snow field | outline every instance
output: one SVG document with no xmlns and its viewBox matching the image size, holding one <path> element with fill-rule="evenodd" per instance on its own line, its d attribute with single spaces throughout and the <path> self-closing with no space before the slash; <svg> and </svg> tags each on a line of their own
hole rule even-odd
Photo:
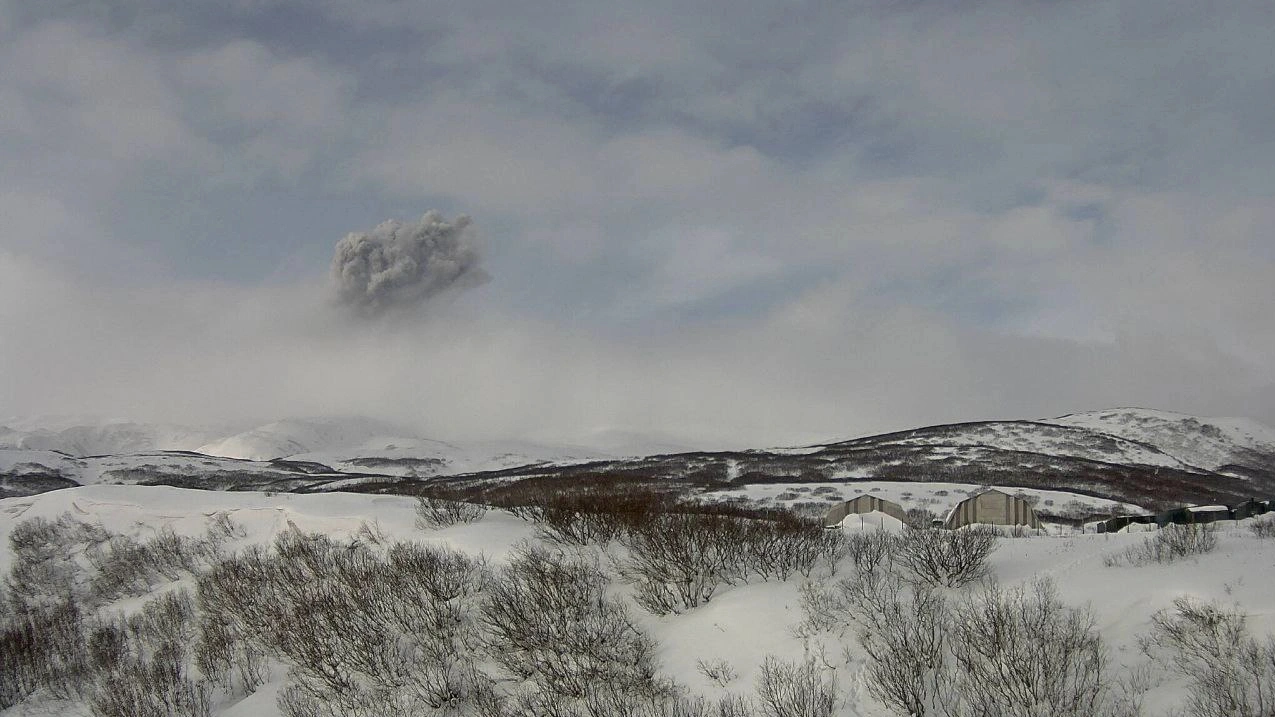
<svg viewBox="0 0 1275 717">
<path fill-rule="evenodd" d="M 321 532 L 336 538 L 356 537 L 365 522 L 391 540 L 444 543 L 471 554 L 483 553 L 499 565 L 519 541 L 535 539 L 536 526 L 499 511 L 490 511 L 478 522 L 429 531 L 416 529 L 415 502 L 412 498 L 343 494 L 313 495 L 207 492 L 171 488 L 103 485 L 58 491 L 30 497 L 0 500 L 0 570 L 7 574 L 13 557 L 6 538 L 17 522 L 38 516 L 54 520 L 64 513 L 119 533 L 145 538 L 164 527 L 191 536 L 203 534 L 215 513 L 224 512 L 247 532 L 226 546 L 227 551 L 269 541 L 283 531 Z M 1021 585 L 1043 575 L 1052 578 L 1067 605 L 1091 607 L 1113 664 L 1130 668 L 1142 661 L 1136 638 L 1148 630 L 1150 616 L 1183 595 L 1234 605 L 1247 612 L 1253 634 L 1275 633 L 1275 541 L 1255 538 L 1245 523 L 1218 523 L 1219 545 L 1215 552 L 1171 564 L 1108 568 L 1102 558 L 1146 539 L 1141 533 L 1003 538 L 990 560 L 993 574 L 1005 586 Z M 630 611 L 658 642 L 662 672 L 697 693 L 712 697 L 725 691 L 752 694 L 761 662 L 769 655 L 795 661 L 812 654 L 834 668 L 846 700 L 838 716 L 883 717 L 891 713 L 867 698 L 860 683 L 864 657 L 851 630 L 843 635 L 820 633 L 803 637 L 799 576 L 784 582 L 761 582 L 720 588 L 711 601 L 680 615 L 652 616 L 630 603 Z M 270 682 L 238 703 L 218 705 L 217 715 L 271 717 L 278 714 L 273 697 L 286 678 L 285 669 L 275 669 Z M 1147 714 L 1162 714 L 1181 703 L 1181 686 L 1169 681 L 1151 694 Z M 721 659 L 739 674 L 723 688 L 697 670 L 697 662 Z M 2 715 L 77 714 L 71 705 L 49 703 L 13 708 Z M 611 589 L 621 597 L 631 590 L 617 581 Z M 112 607 L 130 611 L 141 598 Z M 826 570 L 815 575 L 827 581 Z"/>
</svg>

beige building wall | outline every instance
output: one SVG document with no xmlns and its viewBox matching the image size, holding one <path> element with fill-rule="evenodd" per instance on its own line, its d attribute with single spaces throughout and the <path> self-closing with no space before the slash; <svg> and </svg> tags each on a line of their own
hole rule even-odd
<svg viewBox="0 0 1275 717">
<path fill-rule="evenodd" d="M 869 513 L 874 511 L 884 513 L 901 521 L 905 521 L 905 512 L 899 504 L 867 494 L 855 498 L 849 501 L 833 505 L 825 515 L 825 526 L 831 527 L 840 524 L 843 519 L 849 515 Z"/>
<path fill-rule="evenodd" d="M 963 501 L 953 508 L 944 525 L 949 528 L 957 528 L 973 524 L 1006 525 L 1021 525 L 1037 528 L 1043 527 L 1033 508 L 1024 500 L 997 490 L 989 490 Z"/>
</svg>

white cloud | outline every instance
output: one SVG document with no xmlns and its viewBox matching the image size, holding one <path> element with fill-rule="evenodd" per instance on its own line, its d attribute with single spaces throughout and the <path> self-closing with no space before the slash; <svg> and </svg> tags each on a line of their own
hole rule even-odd
<svg viewBox="0 0 1275 717">
<path fill-rule="evenodd" d="M 328 0 L 312 34 L 271 26 L 256 3 L 243 3 L 187 45 L 154 28 L 183 27 L 182 8 L 150 8 L 167 16 L 109 29 L 95 10 L 18 27 L 13 5 L 1 4 L 0 95 L 0 211 L 7 215 L 5 339 L 0 398 L 46 413 L 41 402 L 191 414 L 390 411 L 448 433 L 567 432 L 615 426 L 754 440 L 855 432 L 941 419 L 1048 414 L 1120 403 L 1275 417 L 1272 369 L 1275 254 L 1270 227 L 1273 29 L 1268 2 L 1244 0 L 1219 13 L 1187 0 L 1045 3 L 665 3 L 562 2 L 553 10 L 479 1 L 458 5 Z M 490 248 L 492 284 L 399 335 L 335 324 L 310 288 L 185 283 L 129 252 L 162 253 L 196 273 L 210 250 L 256 262 L 305 219 L 316 235 L 287 247 L 321 269 L 340 235 L 390 217 L 412 218 L 431 205 L 473 215 Z M 210 224 L 201 252 L 163 220 L 171 216 Z M 33 266 L 73 257 L 114 277 L 86 283 L 71 269 Z"/>
</svg>

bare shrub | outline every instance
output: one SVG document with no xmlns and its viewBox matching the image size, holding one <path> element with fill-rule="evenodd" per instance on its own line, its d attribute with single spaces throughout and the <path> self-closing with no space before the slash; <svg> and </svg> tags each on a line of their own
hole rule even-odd
<svg viewBox="0 0 1275 717">
<path fill-rule="evenodd" d="M 822 618 L 807 611 L 807 621 L 827 627 L 852 621 L 860 627 L 859 640 L 869 658 L 864 670 L 867 692 L 899 715 L 962 717 L 990 715 L 1021 715 L 1031 717 L 1105 715 L 1127 705 L 1104 678 L 1105 654 L 1089 611 L 1072 609 L 1059 602 L 1053 583 L 1042 579 L 1028 588 L 1004 590 L 994 585 L 952 603 L 923 583 L 907 583 L 885 572 L 859 581 L 843 580 L 824 600 Z"/>
<path fill-rule="evenodd" d="M 480 620 L 491 655 L 511 676 L 537 684 L 537 692 L 583 700 L 593 685 L 608 685 L 637 696 L 659 690 L 655 677 L 654 643 L 630 616 L 624 605 L 606 596 L 607 576 L 596 566 L 579 557 L 555 552 L 531 545 L 523 545 L 492 582 L 481 606 Z"/>
<path fill-rule="evenodd" d="M 182 673 L 170 671 L 166 665 L 136 660 L 120 666 L 111 672 L 94 694 L 90 702 L 91 713 L 96 717 L 208 717 L 211 713 L 209 694 L 204 686 L 191 680 Z"/>
<path fill-rule="evenodd" d="M 419 529 L 434 529 L 451 526 L 462 523 L 470 523 L 479 520 L 486 514 L 488 507 L 482 504 L 428 497 L 418 497 L 416 511 L 417 517 L 416 524 Z"/>
<path fill-rule="evenodd" d="M 719 686 L 724 688 L 731 682 L 738 678 L 738 672 L 725 659 L 718 658 L 711 660 L 698 659 L 696 665 L 699 672 Z"/>
<path fill-rule="evenodd" d="M 477 593 L 486 583 L 486 564 L 442 547 L 396 544 L 384 560 L 361 546 L 363 542 L 340 544 L 321 536 L 281 535 L 272 553 L 256 548 L 224 562 L 199 579 L 199 600 L 204 612 L 197 660 L 221 684 L 251 692 L 262 677 L 262 655 L 274 652 L 294 666 L 291 685 L 280 698 L 281 708 L 295 714 L 404 714 L 473 702 L 489 679 L 476 679 L 473 655 L 479 642 L 474 614 Z"/>
<path fill-rule="evenodd" d="M 726 695 L 714 701 L 699 697 L 677 695 L 635 696 L 603 686 L 589 694 L 580 706 L 559 701 L 546 704 L 543 700 L 534 705 L 520 704 L 523 709 L 519 714 L 551 715 L 557 717 L 751 717 L 754 713 L 752 702 L 738 695 Z"/>
<path fill-rule="evenodd" d="M 210 520 L 207 530 L 208 537 L 215 543 L 222 543 L 234 538 L 245 538 L 247 534 L 246 528 L 232 519 L 227 511 L 220 511 L 213 514 Z"/>
<path fill-rule="evenodd" d="M 842 550 L 843 532 L 830 531 L 817 524 L 804 521 L 794 517 L 784 516 L 777 520 L 749 520 L 744 522 L 739 549 L 740 563 L 735 568 L 745 576 L 755 575 L 762 580 L 787 580 L 794 572 L 808 578 L 821 557 L 834 562 Z"/>
<path fill-rule="evenodd" d="M 892 559 L 892 554 L 900 540 L 893 534 L 883 530 L 872 530 L 874 531 L 859 532 L 845 537 L 847 551 L 852 559 L 855 574 L 860 576 L 874 573 L 882 566 L 888 566 Z"/>
<path fill-rule="evenodd" d="M 917 581 L 934 586 L 959 587 L 984 577 L 988 573 L 987 559 L 997 546 L 998 537 L 993 529 L 978 526 L 954 530 L 925 529 L 907 531 L 900 536 L 895 562 Z"/>
<path fill-rule="evenodd" d="M 692 608 L 710 599 L 720 585 L 742 581 L 746 577 L 741 547 L 746 529 L 743 520 L 727 516 L 670 513 L 655 516 L 644 525 L 621 536 L 620 542 L 628 551 L 628 557 L 619 563 L 622 577 L 639 584 L 635 599 L 650 612 L 660 614 Z"/>
<path fill-rule="evenodd" d="M 103 626 L 93 633 L 94 660 L 100 667 L 96 688 L 90 700 L 90 708 L 94 717 L 205 717 L 210 714 L 209 690 L 204 684 L 193 679 L 186 673 L 189 662 L 188 647 L 194 636 L 193 603 L 188 593 L 179 591 L 148 602 L 139 613 Z"/>
<path fill-rule="evenodd" d="M 85 523 L 64 512 L 56 521 L 38 517 L 23 521 L 14 526 L 9 535 L 9 543 L 14 556 L 9 575 L 5 580 L 5 591 L 13 609 L 18 610 L 39 606 L 52 607 L 64 601 L 70 596 L 82 597 L 85 577 L 83 568 L 73 557 L 85 548 L 106 541 L 110 536 L 101 526 Z"/>
<path fill-rule="evenodd" d="M 676 512 L 654 514 L 619 535 L 619 544 L 628 551 L 616 564 L 622 578 L 636 584 L 635 598 L 642 607 L 657 615 L 690 609 L 710 600 L 720 586 L 742 583 L 752 578 L 763 580 L 786 580 L 796 573 L 808 578 L 819 563 L 827 564 L 832 572 L 848 549 L 844 535 L 788 513 L 774 512 L 757 517 L 711 512 Z"/>
<path fill-rule="evenodd" d="M 1152 658 L 1190 680 L 1187 704 L 1189 713 L 1206 717 L 1269 717 L 1275 713 L 1275 634 L 1260 640 L 1249 633 L 1246 615 L 1238 611 L 1186 598 L 1177 598 L 1172 609 L 1159 612 L 1152 619 L 1152 631 L 1143 641 L 1143 648 Z"/>
<path fill-rule="evenodd" d="M 1259 539 L 1275 539 L 1275 518 L 1261 518 L 1253 521 L 1249 527 L 1252 534 Z"/>
<path fill-rule="evenodd" d="M 1027 588 L 1004 590 L 994 585 L 954 607 L 948 640 L 952 661 L 952 698 L 947 698 L 957 706 L 955 713 L 961 717 L 994 714 L 1013 714 L 1037 717 L 1057 716 L 1086 717 L 1101 714 L 1110 702 L 1104 673 L 1106 658 L 1090 612 L 1065 606 L 1058 598 L 1054 583 L 1042 578 Z"/>
<path fill-rule="evenodd" d="M 859 641 L 870 658 L 866 669 L 868 692 L 900 714 L 921 716 L 934 713 L 935 704 L 944 693 L 950 665 L 944 643 L 949 617 L 943 597 L 930 590 L 922 589 L 908 593 L 901 582 L 884 576 L 873 576 L 871 589 L 859 589 L 848 604 L 862 626 Z"/>
<path fill-rule="evenodd" d="M 88 549 L 86 556 L 94 570 L 89 587 L 89 597 L 95 602 L 111 601 L 122 597 L 139 596 L 149 592 L 158 580 L 173 581 L 185 575 L 192 575 L 217 559 L 220 552 L 218 543 L 212 540 L 180 536 L 168 528 L 163 528 L 154 537 L 143 541 L 127 536 L 118 535 Z"/>
<path fill-rule="evenodd" d="M 808 658 L 801 662 L 789 662 L 780 660 L 772 656 L 767 656 L 762 664 L 757 686 L 758 700 L 762 715 L 769 717 L 832 717 L 839 697 L 835 680 L 824 672 L 813 658 Z"/>
<path fill-rule="evenodd" d="M 934 523 L 937 518 L 936 514 L 925 508 L 917 507 L 913 507 L 906 510 L 904 522 L 906 526 L 915 530 L 926 529 L 932 528 Z"/>
<path fill-rule="evenodd" d="M 1104 564 L 1109 567 L 1123 565 L 1140 566 L 1152 563 L 1171 563 L 1186 557 L 1212 552 L 1217 546 L 1217 533 L 1212 525 L 1189 524 L 1185 525 L 1170 524 L 1165 526 L 1140 543 L 1130 547 L 1121 552 L 1104 556 Z"/>
<path fill-rule="evenodd" d="M 73 602 L 65 601 L 60 604 L 34 607 L 18 612 L 0 624 L 0 711 L 19 703 L 38 690 L 45 690 L 54 696 L 67 697 L 78 694 L 91 670 L 84 641 L 83 617 L 80 610 Z"/>
</svg>

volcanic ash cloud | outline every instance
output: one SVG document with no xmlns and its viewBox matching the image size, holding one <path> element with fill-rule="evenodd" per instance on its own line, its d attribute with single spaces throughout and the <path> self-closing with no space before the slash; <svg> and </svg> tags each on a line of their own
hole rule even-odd
<svg viewBox="0 0 1275 717">
<path fill-rule="evenodd" d="M 378 315 L 394 309 L 419 307 L 449 288 L 466 288 L 484 282 L 488 277 L 479 265 L 481 258 L 467 215 L 460 215 L 449 223 L 439 212 L 430 210 L 418 222 L 408 223 L 391 220 L 382 223 L 370 231 L 350 233 L 336 243 L 331 268 L 331 277 L 340 303 L 366 315 Z"/>
</svg>

